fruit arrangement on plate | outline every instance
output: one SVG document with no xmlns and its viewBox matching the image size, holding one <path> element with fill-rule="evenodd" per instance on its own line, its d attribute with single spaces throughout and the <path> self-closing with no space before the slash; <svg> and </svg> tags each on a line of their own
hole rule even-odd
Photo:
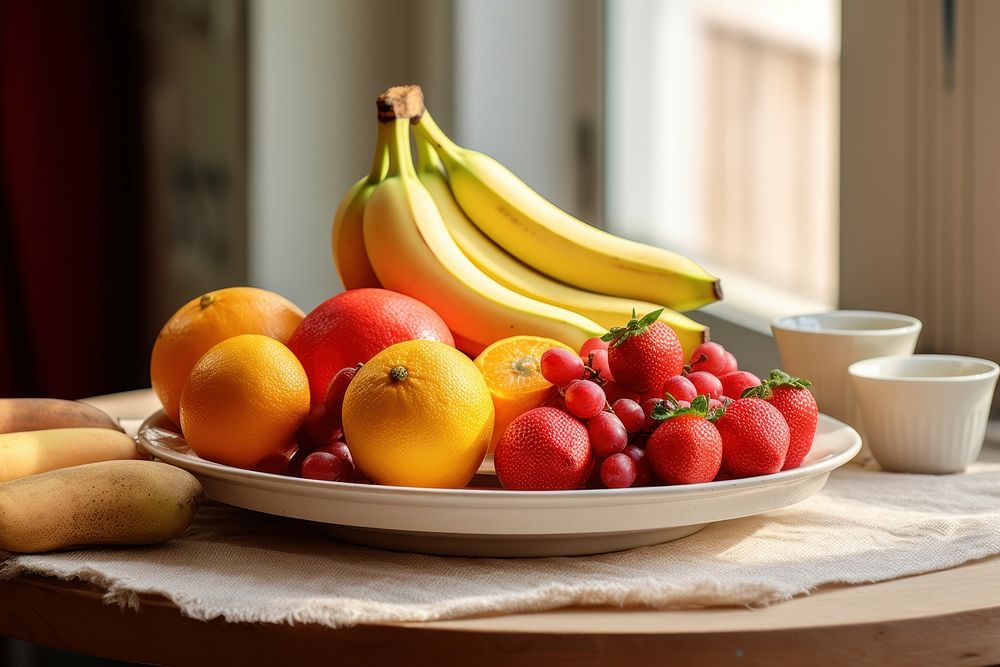
<svg viewBox="0 0 1000 667">
<path fill-rule="evenodd" d="M 763 380 L 738 367 L 737 359 L 719 343 L 709 341 L 706 327 L 683 314 L 722 297 L 718 280 L 683 255 L 613 236 L 576 219 L 549 203 L 496 161 L 452 142 L 431 119 L 418 86 L 389 88 L 377 101 L 378 133 L 371 172 L 348 190 L 333 219 L 333 259 L 346 289 L 305 314 L 287 299 L 265 289 L 230 287 L 193 299 L 170 318 L 154 345 L 151 363 L 151 382 L 167 416 L 179 426 L 189 447 L 204 459 L 240 468 L 328 481 L 433 488 L 464 488 L 491 455 L 499 483 L 508 490 L 548 490 L 688 484 L 768 474 L 800 465 L 814 439 L 818 415 L 807 382 L 776 370 Z"/>
<path fill-rule="evenodd" d="M 307 314 L 281 294 L 253 287 L 228 287 L 193 298 L 169 318 L 153 345 L 150 380 L 163 409 L 140 429 L 139 446 L 108 416 L 83 404 L 47 399 L 0 400 L 0 550 L 35 552 L 97 544 L 149 544 L 170 540 L 189 527 L 203 495 L 244 507 L 320 522 L 343 538 L 382 547 L 465 555 L 568 555 L 621 549 L 685 537 L 708 523 L 785 506 L 818 491 L 830 471 L 856 454 L 861 442 L 852 429 L 818 413 L 807 382 L 775 370 L 762 380 L 744 369 L 698 322 L 683 314 L 721 298 L 719 281 L 686 256 L 609 235 L 559 210 L 493 159 L 455 144 L 433 123 L 418 86 L 393 87 L 379 97 L 376 147 L 371 172 L 348 190 L 333 219 L 333 258 L 345 288 Z M 501 490 L 465 490 L 491 458 Z M 656 486 L 664 487 L 597 496 L 586 489 Z M 769 480 L 739 480 L 775 473 Z M 184 434 L 163 427 L 167 419 Z"/>
</svg>

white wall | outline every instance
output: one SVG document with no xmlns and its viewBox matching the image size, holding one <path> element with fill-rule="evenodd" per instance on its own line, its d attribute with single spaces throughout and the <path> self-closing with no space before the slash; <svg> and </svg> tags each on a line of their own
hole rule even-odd
<svg viewBox="0 0 1000 667">
<path fill-rule="evenodd" d="M 576 179 L 572 166 L 576 158 L 574 130 L 574 66 L 571 42 L 575 37 L 566 27 L 572 11 L 572 0 L 506 0 L 461 0 L 455 6 L 456 46 L 456 99 L 460 102 L 456 109 L 455 140 L 491 155 L 552 201 L 571 211 L 576 203 Z"/>
<path fill-rule="evenodd" d="M 374 101 L 380 91 L 393 84 L 420 83 L 437 122 L 459 142 L 485 152 L 504 162 L 536 189 L 571 212 L 587 216 L 595 201 L 594 182 L 580 166 L 576 134 L 581 117 L 597 126 L 599 52 L 593 40 L 599 15 L 598 0 L 422 0 L 416 3 L 405 0 L 252 0 L 250 7 L 250 183 L 249 282 L 285 294 L 307 311 L 341 289 L 329 250 L 332 216 L 343 192 L 369 169 L 375 134 Z"/>
<path fill-rule="evenodd" d="M 1000 83 L 994 67 L 1000 60 L 1000 43 L 993 36 L 1000 25 L 1000 4 L 978 1 L 956 4 L 953 64 L 948 78 L 944 58 L 942 15 L 937 3 L 896 0 L 876 3 L 848 0 L 843 3 L 843 51 L 841 121 L 841 307 L 898 311 L 914 315 L 924 322 L 917 351 L 953 353 L 1000 359 L 1000 311 L 995 307 L 1000 241 L 1000 189 L 996 188 L 1000 159 Z"/>
<path fill-rule="evenodd" d="M 609 5 L 607 13 L 607 70 L 606 210 L 609 231 L 626 237 L 649 242 L 669 243 L 671 239 L 683 234 L 699 216 L 697 196 L 699 192 L 696 141 L 698 112 L 696 108 L 698 80 L 694 75 L 696 51 L 694 27 L 695 0 L 630 0 Z"/>
<path fill-rule="evenodd" d="M 421 77 L 421 70 L 440 69 L 450 45 L 435 36 L 447 26 L 447 13 L 441 19 L 443 1 L 412 3 L 405 0 L 308 0 L 282 1 L 254 0 L 250 6 L 250 171 L 249 282 L 284 294 L 307 311 L 342 289 L 333 266 L 330 245 L 332 216 L 342 195 L 352 183 L 369 171 L 375 136 L 375 97 L 392 84 L 421 82 L 429 100 L 440 100 L 447 121 L 451 105 L 449 79 L 433 74 Z"/>
</svg>

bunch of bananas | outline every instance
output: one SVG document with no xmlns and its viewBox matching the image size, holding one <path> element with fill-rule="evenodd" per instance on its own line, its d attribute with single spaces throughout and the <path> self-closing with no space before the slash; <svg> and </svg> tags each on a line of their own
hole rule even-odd
<svg viewBox="0 0 1000 667">
<path fill-rule="evenodd" d="M 474 355 L 499 338 L 523 334 L 554 338 L 578 349 L 585 340 L 629 321 L 633 311 L 644 313 L 665 307 L 660 319 L 676 331 L 687 354 L 708 337 L 706 327 L 675 311 L 693 309 L 722 298 L 718 280 L 685 256 L 611 235 L 574 218 L 539 195 L 498 162 L 481 153 L 458 146 L 441 131 L 425 108 L 419 85 L 392 87 L 378 98 L 378 137 L 371 172 L 348 190 L 335 215 L 333 227 L 333 257 L 345 288 L 382 287 L 412 296 L 437 310 L 451 329 L 461 350 Z M 416 165 L 411 154 L 411 128 L 416 142 Z"/>
</svg>

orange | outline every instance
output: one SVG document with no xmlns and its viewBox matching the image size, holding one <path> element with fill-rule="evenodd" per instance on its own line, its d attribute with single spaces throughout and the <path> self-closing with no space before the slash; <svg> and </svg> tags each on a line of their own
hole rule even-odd
<svg viewBox="0 0 1000 667">
<path fill-rule="evenodd" d="M 378 484 L 443 488 L 460 488 L 467 485 L 484 459 L 493 429 L 494 409 L 489 390 L 482 375 L 470 359 L 452 346 L 437 341 L 413 340 L 394 344 L 372 357 L 355 376 L 348 387 L 343 404 L 343 425 L 346 439 L 358 468 Z"/>
<path fill-rule="evenodd" d="M 284 344 L 265 335 L 244 334 L 229 338 L 214 346 L 196 362 L 183 389 L 180 399 L 180 421 L 183 434 L 189 446 L 202 458 L 242 468 L 251 468 L 267 457 L 286 453 L 293 445 L 295 433 L 310 411 L 309 383 L 302 365 Z"/>
<path fill-rule="evenodd" d="M 179 403 L 181 392 L 191 370 L 200 357 L 217 343 L 233 336 L 249 333 L 264 334 L 286 344 L 305 315 L 296 305 L 276 293 L 252 287 L 231 287 L 207 293 L 190 301 L 174 313 L 161 330 L 153 347 L 150 368 L 151 385 L 168 417 L 179 424 Z"/>
<path fill-rule="evenodd" d="M 454 343 L 452 335 L 443 319 L 427 305 L 409 296 L 379 288 L 356 288 L 339 293 L 319 305 L 308 314 L 288 342 L 289 347 L 301 361 L 310 379 L 313 403 L 324 402 L 329 382 L 342 369 L 364 363 L 377 353 L 395 343 L 415 339 L 436 340 L 450 344 Z"/>
<path fill-rule="evenodd" d="M 491 453 L 508 426 L 515 418 L 531 409 L 541 406 L 549 396 L 553 385 L 542 377 L 540 370 L 540 356 L 551 347 L 561 347 L 574 352 L 572 348 L 554 339 L 534 336 L 513 336 L 494 342 L 476 357 L 475 364 L 483 375 L 490 390 L 496 413 L 494 430 L 489 449 Z"/>
</svg>

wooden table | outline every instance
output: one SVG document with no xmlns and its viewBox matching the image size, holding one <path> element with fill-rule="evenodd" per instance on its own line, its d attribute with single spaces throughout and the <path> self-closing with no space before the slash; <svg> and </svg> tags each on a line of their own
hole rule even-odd
<svg viewBox="0 0 1000 667">
<path fill-rule="evenodd" d="M 0 634 L 58 648 L 118 659 L 163 664 L 317 664 L 325 662 L 415 664 L 607 665 L 612 664 L 777 664 L 854 665 L 858 664 L 987 665 L 1000 663 L 1000 557 L 996 557 L 933 573 L 863 586 L 830 586 L 807 596 L 761 609 L 714 609 L 683 611 L 655 611 L 600 608 L 572 608 L 549 612 L 491 616 L 439 622 L 364 626 L 338 630 L 312 625 L 289 626 L 196 621 L 183 617 L 174 605 L 161 597 L 143 596 L 139 612 L 102 604 L 101 591 L 81 584 L 25 575 L 0 583 Z M 90 401 L 123 418 L 143 417 L 159 407 L 148 390 L 99 398 Z M 1000 461 L 1000 448 L 991 441 L 983 452 L 986 459 Z"/>
</svg>

